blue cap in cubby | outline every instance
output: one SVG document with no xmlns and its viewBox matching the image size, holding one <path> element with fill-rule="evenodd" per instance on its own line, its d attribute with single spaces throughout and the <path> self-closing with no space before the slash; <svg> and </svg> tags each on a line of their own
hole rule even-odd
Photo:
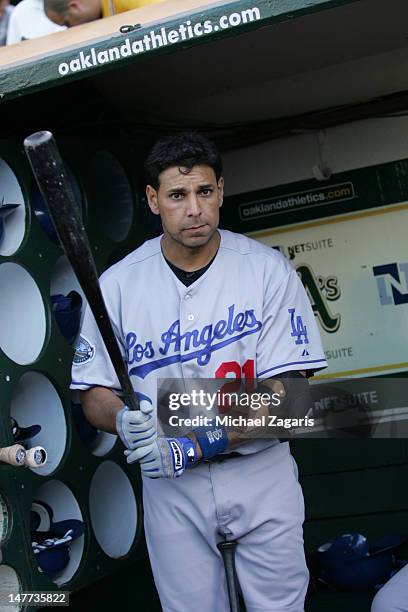
<svg viewBox="0 0 408 612">
<path fill-rule="evenodd" d="M 15 442 L 21 442 L 32 438 L 36 435 L 41 431 L 41 425 L 32 425 L 28 427 L 20 427 L 16 419 L 11 416 L 11 424 L 13 437 Z"/>
<path fill-rule="evenodd" d="M 52 308 L 58 325 L 62 334 L 68 342 L 73 343 L 79 331 L 81 317 L 82 301 L 81 295 L 75 291 L 72 291 L 66 295 L 60 294 L 51 295 Z"/>
</svg>

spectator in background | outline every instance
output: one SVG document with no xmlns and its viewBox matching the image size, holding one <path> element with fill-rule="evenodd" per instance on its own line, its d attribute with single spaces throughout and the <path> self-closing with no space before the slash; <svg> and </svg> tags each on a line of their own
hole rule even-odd
<svg viewBox="0 0 408 612">
<path fill-rule="evenodd" d="M 6 43 L 6 41 L 8 26 L 11 14 L 14 8 L 9 5 L 9 0 L 0 0 L 0 46 L 4 46 Z"/>
<path fill-rule="evenodd" d="M 44 0 L 44 6 L 46 14 L 51 20 L 57 24 L 69 27 L 96 20 L 103 17 L 106 17 L 151 4 L 163 1 L 164 0 Z"/>
<path fill-rule="evenodd" d="M 50 20 L 45 13 L 43 0 L 21 0 L 15 8 L 10 18 L 9 23 L 7 37 L 7 45 L 16 43 L 28 39 L 32 39 L 59 31 L 65 29 Z"/>
</svg>

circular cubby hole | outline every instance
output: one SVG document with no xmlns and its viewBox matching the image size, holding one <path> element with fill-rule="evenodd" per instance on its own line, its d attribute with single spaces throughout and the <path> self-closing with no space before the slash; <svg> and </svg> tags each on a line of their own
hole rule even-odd
<svg viewBox="0 0 408 612">
<path fill-rule="evenodd" d="M 104 151 L 99 151 L 95 156 L 92 162 L 91 167 L 93 181 L 96 188 L 98 203 L 98 215 L 103 232 L 112 240 L 116 242 L 120 242 L 126 238 L 132 225 L 134 213 L 134 205 L 132 191 L 128 178 L 122 166 L 116 158 L 110 152 Z"/>
<path fill-rule="evenodd" d="M 36 468 L 29 468 L 37 474 L 45 476 L 53 472 L 57 469 L 65 451 L 67 435 L 67 428 L 63 405 L 55 388 L 45 375 L 37 372 L 25 372 L 18 382 L 12 398 L 10 411 L 11 415 L 17 422 L 20 428 L 28 428 L 38 424 L 42 429 L 29 440 L 29 447 L 41 446 L 46 449 L 47 455 L 47 462 L 43 466 Z"/>
<path fill-rule="evenodd" d="M 138 519 L 138 508 L 131 482 L 122 468 L 112 461 L 108 460 L 99 465 L 92 478 L 89 493 L 89 504 L 91 521 L 95 536 L 100 546 L 107 555 L 116 559 L 124 556 L 130 551 L 136 535 Z M 111 529 L 113 524 L 115 528 Z"/>
<path fill-rule="evenodd" d="M 46 336 L 46 316 L 44 304 L 40 291 L 35 281 L 28 271 L 20 265 L 12 262 L 7 262 L 0 265 L 0 348 L 7 356 L 19 365 L 26 365 L 34 362 L 41 352 Z"/>
<path fill-rule="evenodd" d="M 1 607 L 0 606 L 1 612 L 16 612 L 23 609 L 22 605 L 16 602 L 8 602 L 4 594 L 15 596 L 22 592 L 21 581 L 16 571 L 9 565 L 2 564 L 0 567 L 0 582 L 2 594 Z"/>
<path fill-rule="evenodd" d="M 57 523 L 61 521 L 65 521 L 76 520 L 83 521 L 81 510 L 77 500 L 71 490 L 63 483 L 57 480 L 49 480 L 37 490 L 34 500 L 46 503 L 52 509 L 52 521 L 50 531 L 53 532 L 52 523 Z M 69 558 L 68 562 L 63 569 L 56 574 L 48 577 L 59 586 L 66 583 L 72 579 L 79 567 L 83 555 L 84 547 L 84 533 L 68 544 L 68 552 Z M 36 556 L 33 552 L 34 558 Z"/>
<path fill-rule="evenodd" d="M 0 158 L 0 181 L 1 189 L 0 212 L 0 255 L 7 256 L 13 255 L 17 251 L 21 244 L 25 235 L 26 215 L 26 210 L 22 191 L 15 175 L 11 168 L 4 160 Z"/>
</svg>

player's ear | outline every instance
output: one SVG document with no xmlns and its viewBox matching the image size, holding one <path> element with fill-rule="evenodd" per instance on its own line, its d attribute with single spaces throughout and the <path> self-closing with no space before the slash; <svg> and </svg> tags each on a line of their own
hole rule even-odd
<svg viewBox="0 0 408 612">
<path fill-rule="evenodd" d="M 221 207 L 223 202 L 224 192 L 224 178 L 222 177 L 220 177 L 217 184 L 218 188 L 219 196 L 219 207 Z"/>
<path fill-rule="evenodd" d="M 70 0 L 68 3 L 68 10 L 70 11 L 74 10 L 76 13 L 80 8 L 80 2 L 79 2 L 76 0 Z"/>
<path fill-rule="evenodd" d="M 149 206 L 153 214 L 159 215 L 159 212 L 157 194 L 156 188 L 155 190 L 151 185 L 147 185 L 146 188 L 146 195 L 148 203 Z"/>
</svg>

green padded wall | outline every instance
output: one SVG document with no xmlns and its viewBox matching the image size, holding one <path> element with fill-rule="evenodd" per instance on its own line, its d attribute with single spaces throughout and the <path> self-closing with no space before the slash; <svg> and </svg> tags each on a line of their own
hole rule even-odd
<svg viewBox="0 0 408 612">
<path fill-rule="evenodd" d="M 90 445 L 81 439 L 72 416 L 71 403 L 73 397 L 69 389 L 72 348 L 59 329 L 52 311 L 50 295 L 80 289 L 60 246 L 47 236 L 33 190 L 31 173 L 21 142 L 0 142 L 0 175 L 1 195 L 5 203 L 21 204 L 6 220 L 4 236 L 0 246 L 0 447 L 13 445 L 10 416 L 14 416 L 21 427 L 40 423 L 42 430 L 31 442 L 48 450 L 48 462 L 43 468 L 35 469 L 0 464 L 0 491 L 2 506 L 0 581 L 17 580 L 22 590 L 63 590 L 76 591 L 117 571 L 121 571 L 146 555 L 142 532 L 142 516 L 140 496 L 140 475 L 136 468 L 125 463 L 121 447 L 115 436 L 99 433 Z M 90 143 L 59 142 L 63 157 L 76 181 L 89 238 L 99 272 L 137 246 L 144 238 L 146 220 L 139 202 L 138 163 L 136 154 L 127 146 L 93 141 Z M 53 508 L 55 520 L 83 519 L 86 533 L 71 544 L 69 565 L 51 581 L 39 568 L 31 549 L 30 510 L 34 499 L 46 501 Z"/>
</svg>

